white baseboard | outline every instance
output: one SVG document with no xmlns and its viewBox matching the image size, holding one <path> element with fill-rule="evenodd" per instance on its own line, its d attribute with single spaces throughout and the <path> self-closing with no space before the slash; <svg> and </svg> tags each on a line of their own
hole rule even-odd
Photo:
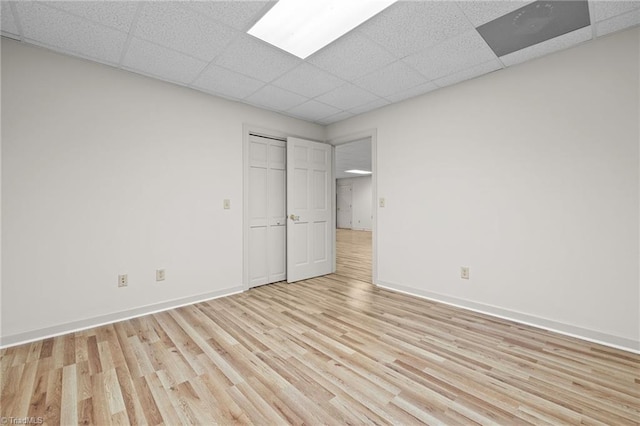
<svg viewBox="0 0 640 426">
<path fill-rule="evenodd" d="M 213 299 L 243 292 L 244 286 L 238 286 L 214 292 L 167 301 L 132 309 L 71 322 L 35 330 L 0 337 L 0 348 L 5 348 L 44 339 L 92 328 L 164 311 Z"/>
<path fill-rule="evenodd" d="M 531 315 L 493 306 L 466 300 L 405 286 L 378 281 L 377 285 L 382 288 L 395 291 L 500 318 L 578 338 L 635 353 L 640 354 L 640 341 L 633 340 Z M 0 337 L 0 348 L 14 346 L 113 323 L 218 298 L 244 292 L 244 286 L 237 286 L 215 292 L 168 301 L 133 309 L 30 331 Z"/>
<path fill-rule="evenodd" d="M 517 322 L 523 324 L 592 342 L 635 353 L 640 354 L 640 341 L 626 338 L 584 328 L 515 311 L 458 298 L 382 281 L 378 281 L 377 285 L 382 288 L 407 294 L 488 315 Z"/>
</svg>

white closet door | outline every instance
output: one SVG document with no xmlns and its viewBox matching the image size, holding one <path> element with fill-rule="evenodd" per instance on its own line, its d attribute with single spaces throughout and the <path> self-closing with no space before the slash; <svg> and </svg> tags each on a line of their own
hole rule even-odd
<svg viewBox="0 0 640 426">
<path fill-rule="evenodd" d="M 294 138 L 287 138 L 287 211 L 288 215 L 287 244 L 287 281 L 291 282 L 331 273 L 333 264 L 332 211 L 331 195 L 332 189 L 332 153 L 330 145 Z"/>
<path fill-rule="evenodd" d="M 286 153 L 285 142 L 257 136 L 251 135 L 249 142 L 249 288 L 286 279 L 286 214 L 285 210 L 286 202 Z"/>
<path fill-rule="evenodd" d="M 286 211 L 286 143 L 279 141 L 271 141 L 269 147 L 269 161 L 268 184 L 269 188 L 268 203 L 269 225 L 267 258 L 268 257 L 269 282 L 274 282 L 281 281 L 286 279 L 286 235 L 287 228 Z"/>
</svg>

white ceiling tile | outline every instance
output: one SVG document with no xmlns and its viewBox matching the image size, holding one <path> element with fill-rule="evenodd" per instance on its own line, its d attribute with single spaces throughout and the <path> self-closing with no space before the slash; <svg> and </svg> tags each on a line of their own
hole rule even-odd
<svg viewBox="0 0 640 426">
<path fill-rule="evenodd" d="M 306 98 L 294 93 L 269 85 L 267 85 L 250 96 L 246 98 L 246 101 L 255 105 L 279 111 L 285 111 L 306 101 Z"/>
<path fill-rule="evenodd" d="M 487 1 L 478 0 L 476 1 L 459 1 L 458 4 L 468 19 L 472 22 L 475 27 L 478 27 L 484 24 L 514 11 L 532 2 L 531 0 L 509 0 Z"/>
<path fill-rule="evenodd" d="M 291 114 L 297 117 L 313 121 L 317 121 L 340 112 L 340 110 L 338 109 L 314 100 L 309 101 L 288 110 L 287 113 Z"/>
<path fill-rule="evenodd" d="M 349 81 L 358 77 L 365 75 L 390 63 L 395 60 L 394 56 L 378 45 L 357 32 L 351 32 L 322 49 L 306 60 L 308 62 L 337 76 Z"/>
<path fill-rule="evenodd" d="M 190 1 L 186 3 L 187 7 L 236 29 L 242 31 L 246 31 L 268 10 L 268 6 L 274 4 L 274 1 L 246 1 Z"/>
<path fill-rule="evenodd" d="M 504 65 L 510 66 L 554 52 L 560 50 L 564 49 L 588 40 L 592 39 L 592 30 L 590 25 L 577 30 L 532 46 L 501 57 L 500 58 Z"/>
<path fill-rule="evenodd" d="M 596 36 L 598 37 L 638 25 L 640 25 L 640 9 L 637 9 L 625 14 L 614 17 L 604 21 L 599 22 L 595 24 L 596 30 Z"/>
<path fill-rule="evenodd" d="M 412 97 L 498 69 L 502 64 L 473 27 L 485 23 L 526 5 L 531 0 L 417 1 L 400 1 L 304 61 L 244 33 L 275 3 L 270 0 L 246 1 L 67 1 L 61 2 L 2 1 L 2 34 L 11 37 L 24 36 L 25 42 L 42 45 L 57 51 L 115 65 L 121 63 L 128 70 L 189 86 L 198 90 L 325 124 L 333 123 L 363 112 Z M 511 65 L 588 40 L 593 34 L 602 35 L 640 24 L 640 1 L 589 1 L 594 26 L 582 29 L 502 57 L 504 64 Z"/>
<path fill-rule="evenodd" d="M 182 4 L 174 2 L 146 2 L 140 13 L 135 29 L 134 36 L 177 50 L 203 60 L 210 61 L 237 35 L 237 31 L 187 8 Z"/>
<path fill-rule="evenodd" d="M 118 63 L 127 37 L 125 33 L 99 25 L 47 6 L 43 4 L 32 2 L 20 2 L 16 3 L 22 26 L 24 37 L 39 43 L 69 52 L 96 59 L 103 62 L 112 63 Z"/>
<path fill-rule="evenodd" d="M 243 99 L 256 91 L 261 87 L 264 86 L 264 82 L 240 74 L 211 64 L 199 77 L 196 81 L 192 83 L 192 86 L 206 91 L 212 93 L 235 99 Z"/>
<path fill-rule="evenodd" d="M 401 58 L 436 44 L 473 28 L 458 6 L 453 1 L 402 1 L 395 4 L 362 25 L 358 30 L 374 41 L 385 47 L 397 58 Z"/>
<path fill-rule="evenodd" d="M 346 82 L 338 78 L 307 63 L 301 63 L 301 64 L 281 77 L 271 83 L 276 86 L 302 95 L 311 98 L 327 92 L 344 84 Z"/>
<path fill-rule="evenodd" d="M 602 21 L 640 8 L 640 1 L 590 1 L 589 5 L 594 22 Z"/>
<path fill-rule="evenodd" d="M 408 57 L 402 60 L 404 61 L 432 80 L 464 70 L 478 64 L 497 58 L 493 52 L 475 29 L 445 41 L 424 51 Z"/>
<path fill-rule="evenodd" d="M 325 125 L 338 122 L 344 120 L 353 116 L 353 114 L 347 111 L 344 111 L 320 120 L 318 120 L 318 123 Z"/>
<path fill-rule="evenodd" d="M 114 1 L 56 1 L 54 2 L 49 2 L 48 5 L 65 11 L 86 19 L 108 26 L 121 31 L 128 32 L 138 7 L 138 2 Z"/>
<path fill-rule="evenodd" d="M 353 83 L 377 95 L 384 97 L 403 91 L 427 82 L 427 80 L 419 73 L 401 61 L 398 61 L 391 64 L 362 78 L 353 81 Z"/>
<path fill-rule="evenodd" d="M 262 81 L 269 82 L 279 77 L 302 62 L 297 58 L 268 44 L 248 35 L 243 35 L 233 42 L 216 60 L 216 64 Z"/>
<path fill-rule="evenodd" d="M 19 36 L 19 32 L 17 24 L 15 21 L 9 2 L 3 1 L 2 0 L 0 13 L 1 17 L 0 28 L 3 33 L 7 33 Z"/>
<path fill-rule="evenodd" d="M 124 59 L 122 65 L 128 69 L 141 71 L 145 73 L 154 75 L 162 79 L 179 82 L 185 84 L 191 82 L 208 63 L 191 57 L 170 49 L 142 40 L 133 37 Z"/>
<path fill-rule="evenodd" d="M 430 92 L 439 88 L 439 87 L 432 82 L 429 82 L 413 87 L 410 89 L 387 96 L 385 97 L 392 102 L 397 102 L 424 94 Z"/>
<path fill-rule="evenodd" d="M 361 114 L 372 110 L 377 109 L 390 104 L 390 101 L 380 98 L 368 103 L 354 108 L 350 108 L 349 111 L 355 115 Z"/>
<path fill-rule="evenodd" d="M 457 73 L 443 77 L 434 81 L 437 86 L 442 87 L 448 86 L 486 74 L 497 70 L 503 68 L 503 65 L 498 60 L 494 59 L 485 63 L 480 64 Z"/>
<path fill-rule="evenodd" d="M 319 101 L 342 110 L 348 110 L 374 101 L 378 99 L 377 96 L 363 89 L 349 83 L 323 95 L 316 98 Z"/>
</svg>

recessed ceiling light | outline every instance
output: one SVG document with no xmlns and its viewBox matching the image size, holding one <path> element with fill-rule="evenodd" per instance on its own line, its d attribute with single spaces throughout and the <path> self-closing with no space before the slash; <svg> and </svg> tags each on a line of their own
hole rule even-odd
<svg viewBox="0 0 640 426">
<path fill-rule="evenodd" d="M 373 173 L 371 171 L 367 171 L 354 169 L 352 170 L 346 170 L 345 173 L 351 173 L 355 174 L 368 175 Z"/>
<path fill-rule="evenodd" d="M 398 0 L 313 0 L 309 1 L 293 0 L 279 0 L 247 33 L 303 59 L 345 34 L 397 1 Z"/>
</svg>

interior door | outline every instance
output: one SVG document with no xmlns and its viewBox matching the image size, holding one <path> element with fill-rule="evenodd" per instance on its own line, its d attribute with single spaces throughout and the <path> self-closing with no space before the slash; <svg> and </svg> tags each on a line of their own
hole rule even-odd
<svg viewBox="0 0 640 426">
<path fill-rule="evenodd" d="M 255 135 L 250 135 L 249 144 L 249 273 L 249 288 L 286 279 L 286 204 L 285 199 L 286 185 L 286 155 L 285 142 Z"/>
<path fill-rule="evenodd" d="M 333 250 L 332 209 L 331 197 L 333 180 L 331 175 L 332 167 L 332 153 L 330 145 L 289 137 L 287 143 L 287 282 L 293 282 L 331 273 L 333 264 L 332 257 Z"/>
<path fill-rule="evenodd" d="M 352 185 L 339 185 L 337 188 L 337 228 L 352 229 Z"/>
</svg>

